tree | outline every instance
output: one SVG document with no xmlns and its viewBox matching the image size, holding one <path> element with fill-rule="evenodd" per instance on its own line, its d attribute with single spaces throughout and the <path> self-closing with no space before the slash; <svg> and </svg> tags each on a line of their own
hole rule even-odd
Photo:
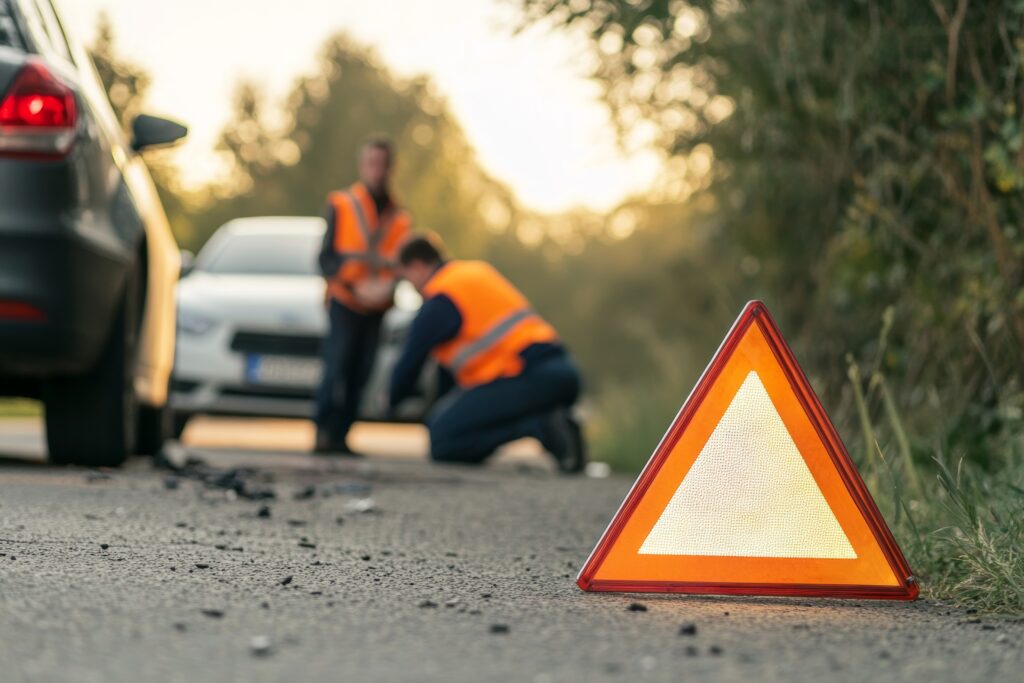
<svg viewBox="0 0 1024 683">
<path fill-rule="evenodd" d="M 990 463 L 1024 431 L 1024 294 L 1024 148 L 1022 144 L 1024 5 L 1010 1 L 973 4 L 967 0 L 897 1 L 852 0 L 814 5 L 794 0 L 760 3 L 731 0 L 522 0 L 525 20 L 576 26 L 590 35 L 607 101 L 625 134 L 644 123 L 655 127 L 658 143 L 675 155 L 711 157 L 709 194 L 717 208 L 709 217 L 717 251 L 733 263 L 734 289 L 759 292 L 777 311 L 831 402 L 852 406 L 842 357 L 850 352 L 871 406 L 889 416 L 903 412 L 915 448 L 922 457 L 934 447 L 969 453 L 977 462 Z M 878 336 L 884 320 L 892 320 L 883 339 Z M 856 420 L 852 407 L 841 419 Z"/>
<path fill-rule="evenodd" d="M 142 112 L 151 80 L 145 69 L 120 55 L 117 50 L 116 37 L 107 14 L 101 14 L 98 21 L 96 38 L 89 52 L 116 115 L 125 131 L 130 134 L 132 120 Z M 187 239 L 191 232 L 191 217 L 189 208 L 175 168 L 160 152 L 148 152 L 146 161 L 174 234 L 179 241 Z"/>
<path fill-rule="evenodd" d="M 232 170 L 229 179 L 216 188 L 202 217 L 198 240 L 203 240 L 219 225 L 230 218 L 249 215 L 320 214 L 327 192 L 349 185 L 356 179 L 355 161 L 360 144 L 371 134 L 384 133 L 396 140 L 396 187 L 399 199 L 411 209 L 417 226 L 438 231 L 459 254 L 480 253 L 491 232 L 505 229 L 518 209 L 509 191 L 481 170 L 472 149 L 444 103 L 427 79 L 400 80 L 387 71 L 370 51 L 341 35 L 326 42 L 316 73 L 300 78 L 283 107 L 283 125 L 269 125 L 265 99 L 255 85 L 242 85 L 236 97 L 234 116 L 223 132 L 219 147 L 226 155 Z"/>
</svg>

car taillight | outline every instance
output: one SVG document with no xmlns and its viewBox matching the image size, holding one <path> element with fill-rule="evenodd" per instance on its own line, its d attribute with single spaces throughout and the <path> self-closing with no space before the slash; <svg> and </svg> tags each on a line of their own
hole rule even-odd
<svg viewBox="0 0 1024 683">
<path fill-rule="evenodd" d="M 47 317 L 45 312 L 41 309 L 31 304 L 22 301 L 8 300 L 0 299 L 0 321 L 31 322 L 45 322 Z"/>
<path fill-rule="evenodd" d="M 0 156 L 22 155 L 48 157 L 59 157 L 68 153 L 74 140 L 77 120 L 77 107 L 74 93 L 58 79 L 40 61 L 30 60 L 23 67 L 14 80 L 0 104 Z"/>
</svg>

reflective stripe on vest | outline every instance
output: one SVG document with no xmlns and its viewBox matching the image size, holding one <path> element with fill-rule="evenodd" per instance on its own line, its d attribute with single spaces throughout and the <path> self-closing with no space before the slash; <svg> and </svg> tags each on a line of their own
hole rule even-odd
<svg viewBox="0 0 1024 683">
<path fill-rule="evenodd" d="M 443 265 L 422 288 L 426 300 L 442 295 L 449 298 L 461 317 L 461 325 L 453 338 L 434 347 L 430 353 L 438 363 L 452 371 L 459 386 L 467 388 L 518 375 L 526 368 L 520 352 L 533 344 L 558 342 L 557 332 L 533 310 L 525 296 L 495 269 L 483 261 L 456 261 Z"/>
<path fill-rule="evenodd" d="M 387 233 L 394 223 L 397 215 L 385 224 L 381 225 L 381 216 L 378 216 L 378 227 L 376 231 L 371 232 L 369 228 L 369 222 L 365 213 L 362 203 L 349 189 L 342 193 L 348 200 L 352 206 L 356 217 L 356 224 L 362 235 L 366 248 L 364 252 L 340 252 L 350 257 L 361 258 L 368 261 L 373 268 L 377 270 L 386 265 L 386 259 L 378 252 L 378 245 L 383 242 Z"/>
<path fill-rule="evenodd" d="M 449 369 L 455 373 L 459 372 L 471 361 L 482 353 L 486 352 L 498 343 L 515 328 L 517 324 L 536 314 L 532 310 L 527 308 L 515 312 L 500 321 L 481 337 L 459 349 L 449 364 Z"/>
<path fill-rule="evenodd" d="M 335 210 L 335 220 L 333 242 L 333 252 L 343 258 L 341 266 L 335 275 L 328 280 L 328 291 L 331 297 L 354 311 L 365 313 L 372 310 L 360 303 L 353 290 L 357 284 L 370 280 L 394 280 L 394 265 L 399 248 L 409 231 L 410 219 L 407 213 L 395 204 L 377 217 L 372 198 L 364 186 L 357 183 L 347 189 L 333 192 L 328 196 L 328 200 Z M 387 304 L 373 310 L 384 310 L 391 305 Z"/>
</svg>

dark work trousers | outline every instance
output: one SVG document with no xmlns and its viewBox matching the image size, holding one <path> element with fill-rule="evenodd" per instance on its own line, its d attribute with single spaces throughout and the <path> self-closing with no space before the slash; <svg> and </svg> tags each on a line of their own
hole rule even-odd
<svg viewBox="0 0 1024 683">
<path fill-rule="evenodd" d="M 555 409 L 572 405 L 578 397 L 581 383 L 579 372 L 566 353 L 561 352 L 534 360 L 520 376 L 501 379 L 465 390 L 455 390 L 440 401 L 427 420 L 430 438 L 432 459 L 441 462 L 464 463 L 481 463 L 501 445 L 524 437 L 541 437 L 546 420 Z"/>
<path fill-rule="evenodd" d="M 365 387 L 370 377 L 378 347 L 383 313 L 361 314 L 332 299 L 329 305 L 329 332 L 322 349 L 323 373 L 320 386 L 317 393 L 315 421 L 319 431 L 326 432 L 332 444 L 339 445 L 343 443 L 351 427 L 356 420 Z"/>
</svg>

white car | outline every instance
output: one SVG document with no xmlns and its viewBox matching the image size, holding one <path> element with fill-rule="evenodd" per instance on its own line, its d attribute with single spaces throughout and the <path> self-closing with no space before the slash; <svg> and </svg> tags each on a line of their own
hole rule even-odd
<svg viewBox="0 0 1024 683">
<path fill-rule="evenodd" d="M 313 397 L 321 377 L 321 346 L 327 331 L 324 281 L 318 270 L 317 257 L 326 228 L 323 219 L 312 217 L 258 217 L 232 220 L 219 229 L 200 252 L 177 287 L 178 314 L 176 354 L 172 382 L 171 405 L 175 415 L 175 434 L 180 435 L 190 417 L 199 414 L 309 418 L 313 416 Z M 361 419 L 384 419 L 387 383 L 421 299 L 407 283 L 400 284 L 396 296 L 396 306 L 385 315 L 380 348 L 362 406 Z M 420 421 L 437 393 L 437 366 L 425 368 L 418 395 L 401 405 L 398 420 Z"/>
</svg>

